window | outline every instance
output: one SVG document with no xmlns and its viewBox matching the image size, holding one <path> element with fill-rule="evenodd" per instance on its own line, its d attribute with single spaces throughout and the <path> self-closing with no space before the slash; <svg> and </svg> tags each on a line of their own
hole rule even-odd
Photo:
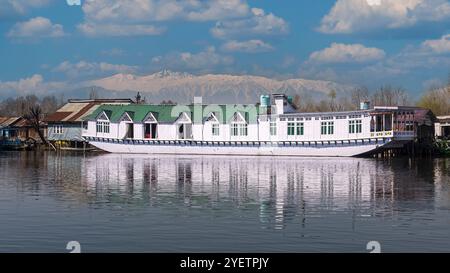
<svg viewBox="0 0 450 273">
<path fill-rule="evenodd" d="M 219 131 L 220 133 L 219 128 L 219 124 L 212 124 L 212 135 L 215 136 L 219 136 Z"/>
<path fill-rule="evenodd" d="M 296 135 L 304 135 L 304 123 L 302 122 L 300 123 L 296 123 Z"/>
<path fill-rule="evenodd" d="M 405 124 L 405 131 L 414 131 L 414 125 L 412 121 L 406 121 Z"/>
<path fill-rule="evenodd" d="M 84 122 L 82 123 L 83 127 L 84 130 L 88 130 L 88 122 Z"/>
<path fill-rule="evenodd" d="M 277 134 L 277 125 L 276 121 L 271 121 L 270 124 L 270 135 L 272 136 L 276 136 Z"/>
<path fill-rule="evenodd" d="M 321 134 L 323 135 L 327 134 L 327 122 L 321 122 Z"/>
<path fill-rule="evenodd" d="M 247 124 L 239 124 L 240 134 L 242 136 L 247 136 L 248 134 L 248 128 Z"/>
<path fill-rule="evenodd" d="M 104 122 L 103 125 L 103 129 L 104 133 L 108 133 L 109 135 L 110 131 L 110 123 L 108 122 Z"/>
<path fill-rule="evenodd" d="M 334 122 L 330 121 L 332 122 L 321 122 L 321 134 L 324 135 L 329 135 L 334 134 Z"/>
<path fill-rule="evenodd" d="M 231 136 L 247 136 L 248 134 L 248 128 L 247 124 L 242 124 L 232 123 L 231 126 Z"/>
<path fill-rule="evenodd" d="M 288 123 L 288 128 L 287 126 L 288 130 L 288 136 L 296 135 L 295 134 L 295 123 L 291 122 L 293 123 Z"/>
<path fill-rule="evenodd" d="M 356 120 L 356 133 L 362 133 L 362 120 Z"/>
<path fill-rule="evenodd" d="M 97 121 L 96 125 L 97 133 L 110 133 L 110 124 L 109 122 Z"/>
<path fill-rule="evenodd" d="M 357 133 L 361 133 L 362 131 L 362 120 L 350 120 L 349 123 L 349 133 L 352 134 Z"/>
<path fill-rule="evenodd" d="M 63 126 L 61 125 L 55 125 L 54 128 L 54 133 L 57 134 L 63 134 Z"/>
<path fill-rule="evenodd" d="M 296 135 L 304 135 L 304 123 L 302 122 L 297 122 L 293 123 L 288 123 L 288 134 L 289 136 Z"/>
<path fill-rule="evenodd" d="M 328 134 L 334 134 L 334 122 L 328 122 Z"/>
<path fill-rule="evenodd" d="M 103 122 L 97 122 L 96 125 L 96 129 L 97 133 L 103 133 Z"/>
<path fill-rule="evenodd" d="M 239 133 L 238 128 L 238 124 L 231 124 L 231 136 L 238 136 L 238 131 Z"/>
</svg>

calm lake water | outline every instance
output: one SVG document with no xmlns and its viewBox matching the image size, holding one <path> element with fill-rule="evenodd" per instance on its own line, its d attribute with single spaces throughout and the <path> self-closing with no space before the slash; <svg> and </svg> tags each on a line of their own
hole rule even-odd
<svg viewBox="0 0 450 273">
<path fill-rule="evenodd" d="M 203 157 L 196 156 L 83 155 L 36 152 L 0 152 L 0 252 L 66 252 L 67 241 L 79 240 L 83 252 L 365 252 L 368 241 L 379 241 L 383 252 L 420 252 L 425 251 L 450 252 L 450 159 L 410 161 L 406 159 L 384 160 L 349 158 Z"/>
</svg>

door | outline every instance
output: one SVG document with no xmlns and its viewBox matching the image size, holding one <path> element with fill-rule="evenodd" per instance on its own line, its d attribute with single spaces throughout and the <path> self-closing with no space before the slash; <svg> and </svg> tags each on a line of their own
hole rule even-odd
<svg viewBox="0 0 450 273">
<path fill-rule="evenodd" d="M 127 123 L 126 126 L 127 130 L 126 131 L 126 138 L 134 138 L 134 128 L 133 123 Z"/>
<path fill-rule="evenodd" d="M 191 139 L 192 137 L 192 124 L 179 124 L 178 127 L 178 139 Z"/>
<path fill-rule="evenodd" d="M 151 125 L 153 124 L 145 124 L 144 134 L 144 138 L 148 139 L 152 138 L 151 131 L 152 126 Z"/>
<path fill-rule="evenodd" d="M 157 125 L 156 123 L 152 123 L 151 126 L 151 137 L 152 139 L 156 139 L 157 137 Z"/>
<path fill-rule="evenodd" d="M 184 124 L 184 133 L 185 131 L 184 139 L 191 139 L 192 137 L 192 124 Z"/>
<path fill-rule="evenodd" d="M 146 123 L 144 127 L 144 138 L 149 139 L 156 139 L 157 137 L 157 124 L 155 123 Z"/>
</svg>

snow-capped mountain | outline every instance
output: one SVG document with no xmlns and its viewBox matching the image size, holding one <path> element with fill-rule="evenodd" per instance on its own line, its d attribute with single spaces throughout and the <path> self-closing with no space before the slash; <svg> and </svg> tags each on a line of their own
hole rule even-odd
<svg viewBox="0 0 450 273">
<path fill-rule="evenodd" d="M 281 92 L 290 95 L 302 95 L 307 94 L 314 98 L 318 98 L 325 97 L 331 90 L 335 90 L 338 96 L 348 91 L 352 90 L 355 86 L 339 84 L 334 82 L 300 79 L 296 79 L 280 80 L 259 76 L 216 74 L 196 75 L 180 72 L 173 72 L 168 70 L 164 70 L 153 74 L 145 76 L 139 76 L 131 74 L 117 74 L 110 77 L 95 80 L 88 82 L 88 85 L 93 86 L 112 91 L 117 94 L 123 92 L 122 95 L 139 91 L 147 98 L 147 101 L 156 102 L 169 99 L 173 101 L 182 102 L 191 102 L 194 96 L 203 96 L 204 101 L 212 103 L 249 103 L 256 102 L 261 94 L 279 93 Z"/>
</svg>

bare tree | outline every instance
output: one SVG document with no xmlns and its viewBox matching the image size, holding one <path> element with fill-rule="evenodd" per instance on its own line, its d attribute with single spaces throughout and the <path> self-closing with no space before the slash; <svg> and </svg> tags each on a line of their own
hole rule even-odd
<svg viewBox="0 0 450 273">
<path fill-rule="evenodd" d="M 350 96 L 351 103 L 356 110 L 359 106 L 361 102 L 363 102 L 368 101 L 370 97 L 369 92 L 369 90 L 365 87 L 359 87 L 352 90 Z"/>
<path fill-rule="evenodd" d="M 98 93 L 96 89 L 95 88 L 91 88 L 91 90 L 89 94 L 89 99 L 93 100 L 98 99 L 99 95 L 98 97 Z"/>
<path fill-rule="evenodd" d="M 450 114 L 450 88 L 448 87 L 432 88 L 426 91 L 417 104 L 418 106 L 426 108 L 432 110 L 433 113 L 437 115 L 446 115 Z"/>
<path fill-rule="evenodd" d="M 303 95 L 295 95 L 293 101 L 294 106 L 295 106 L 298 111 L 307 113 L 308 112 L 315 112 L 317 111 L 317 107 L 315 102 L 311 97 L 310 95 L 305 94 Z"/>
<path fill-rule="evenodd" d="M 377 91 L 372 95 L 372 101 L 374 105 L 387 106 L 402 105 L 406 105 L 410 104 L 410 101 L 408 93 L 402 88 L 400 87 L 394 88 L 388 85 L 384 86 L 383 86 Z"/>
<path fill-rule="evenodd" d="M 9 98 L 4 100 L 0 103 L 0 116 L 23 116 L 29 112 L 30 107 L 36 105 L 40 105 L 42 109 L 44 115 L 46 115 L 54 112 L 63 104 L 57 100 L 55 96 L 46 96 L 42 98 L 39 98 L 33 95 L 30 96 L 13 98 Z"/>
<path fill-rule="evenodd" d="M 36 104 L 36 105 L 30 107 L 28 113 L 24 115 L 24 118 L 30 123 L 33 128 L 38 134 L 43 144 L 47 144 L 47 140 L 46 140 L 42 131 L 41 132 L 42 126 L 42 116 L 43 118 L 42 110 L 40 106 Z"/>
<path fill-rule="evenodd" d="M 329 94 L 328 92 L 329 101 L 330 99 L 329 104 L 329 109 L 332 111 L 336 111 L 336 100 L 337 94 L 335 90 L 330 90 Z"/>
</svg>

